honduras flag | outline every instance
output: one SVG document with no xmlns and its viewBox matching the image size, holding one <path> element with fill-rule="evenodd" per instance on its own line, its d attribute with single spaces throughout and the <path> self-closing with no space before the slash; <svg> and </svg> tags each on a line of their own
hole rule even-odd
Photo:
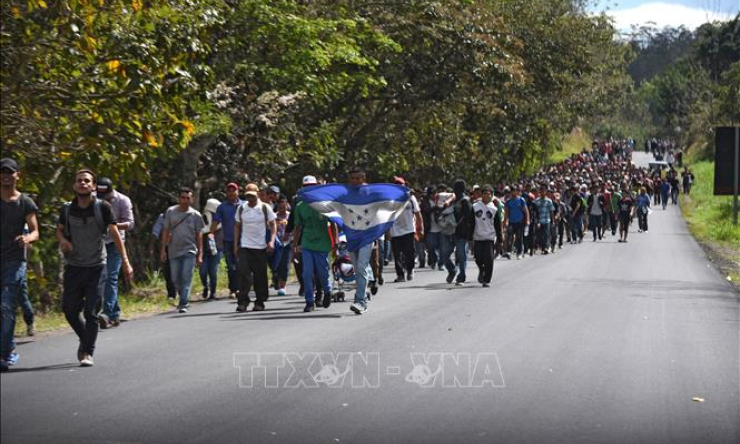
<svg viewBox="0 0 740 444">
<path fill-rule="evenodd" d="M 299 191 L 299 199 L 340 226 L 347 237 L 347 250 L 356 251 L 379 238 L 392 227 L 397 217 L 402 213 L 410 198 L 410 192 L 407 187 L 393 184 L 370 184 L 356 187 L 342 184 L 329 184 L 304 188 Z"/>
</svg>

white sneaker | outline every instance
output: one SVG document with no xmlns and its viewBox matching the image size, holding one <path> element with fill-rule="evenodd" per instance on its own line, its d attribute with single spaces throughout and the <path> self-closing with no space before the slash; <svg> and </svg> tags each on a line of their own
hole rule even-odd
<svg viewBox="0 0 740 444">
<path fill-rule="evenodd" d="M 366 312 L 367 310 L 368 309 L 356 303 L 352 303 L 350 307 L 350 310 L 355 313 L 355 314 L 360 315 Z"/>
<path fill-rule="evenodd" d="M 95 364 L 94 363 L 92 356 L 88 354 L 84 354 L 83 353 L 82 358 L 80 361 L 80 366 L 83 367 L 91 367 Z"/>
</svg>

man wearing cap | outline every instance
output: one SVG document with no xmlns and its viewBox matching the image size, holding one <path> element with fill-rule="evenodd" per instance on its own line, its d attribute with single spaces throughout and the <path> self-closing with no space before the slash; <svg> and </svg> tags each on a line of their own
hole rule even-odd
<svg viewBox="0 0 740 444">
<path fill-rule="evenodd" d="M 423 225 L 419 206 L 415 196 L 411 195 L 406 207 L 396 219 L 390 230 L 391 240 L 391 247 L 393 252 L 395 269 L 397 277 L 394 282 L 398 283 L 413 279 L 415 260 L 415 234 L 417 231 L 417 226 L 420 231 L 418 236 L 423 236 Z M 393 182 L 398 185 L 406 185 L 404 178 L 396 176 Z"/>
<path fill-rule="evenodd" d="M 100 328 L 117 327 L 120 323 L 121 310 L 118 301 L 118 283 L 122 259 L 109 232 L 105 240 L 107 256 L 106 275 L 103 300 L 103 309 L 100 315 Z M 97 181 L 96 194 L 97 198 L 107 201 L 110 205 L 122 240 L 125 246 L 125 232 L 134 229 L 134 218 L 130 198 L 114 189 L 111 179 L 104 177 Z"/>
<path fill-rule="evenodd" d="M 0 231 L 0 280 L 1 324 L 0 371 L 7 371 L 10 364 L 17 362 L 17 353 L 15 353 L 14 334 L 17 306 L 27 288 L 27 247 L 39 239 L 37 216 L 38 208 L 32 199 L 27 195 L 18 191 L 17 184 L 21 175 L 19 165 L 12 159 L 3 157 L 0 161 L 0 216 L 1 220 Z M 27 225 L 29 232 L 23 233 Z"/>
<path fill-rule="evenodd" d="M 240 279 L 240 288 L 237 301 L 236 311 L 245 313 L 250 302 L 249 294 L 250 288 L 254 283 L 256 298 L 253 311 L 264 311 L 265 303 L 269 296 L 267 269 L 268 269 L 268 253 L 274 252 L 275 240 L 277 231 L 276 216 L 270 205 L 263 202 L 258 197 L 259 189 L 256 184 L 248 184 L 245 188 L 246 203 L 242 204 L 237 210 L 235 219 L 234 236 L 237 242 L 235 246 L 235 253 L 238 259 L 238 271 Z"/>
<path fill-rule="evenodd" d="M 333 228 L 327 218 L 303 202 L 298 202 L 294 211 L 294 251 L 296 256 L 300 255 L 302 259 L 302 275 L 306 305 L 303 312 L 310 312 L 315 310 L 316 302 L 314 293 L 317 285 L 323 290 L 323 297 L 322 304 L 325 309 L 331 305 L 331 285 L 329 279 L 329 264 L 328 257 L 333 246 L 328 231 Z M 315 176 L 307 175 L 302 180 L 303 187 L 308 187 L 318 185 Z"/>
<path fill-rule="evenodd" d="M 272 207 L 273 211 L 277 212 L 277 205 L 280 195 L 281 191 L 278 186 L 273 184 L 267 187 L 265 195 L 266 196 L 265 201 L 267 203 Z"/>
<path fill-rule="evenodd" d="M 229 298 L 236 298 L 239 288 L 239 281 L 237 267 L 237 257 L 235 253 L 235 235 L 234 227 L 236 223 L 236 214 L 237 210 L 244 202 L 239 199 L 239 186 L 233 182 L 226 185 L 226 198 L 217 208 L 213 216 L 213 221 L 210 227 L 210 232 L 209 236 L 215 236 L 221 223 L 223 239 L 223 250 L 226 262 L 228 280 L 229 294 Z"/>
<path fill-rule="evenodd" d="M 92 366 L 99 325 L 98 310 L 105 280 L 107 252 L 105 242 L 106 236 L 110 233 L 121 257 L 124 276 L 130 279 L 134 276 L 110 203 L 93 196 L 97 184 L 95 174 L 90 169 L 82 169 L 75 174 L 74 190 L 76 195 L 72 202 L 64 205 L 59 212 L 59 220 L 56 231 L 56 236 L 65 259 L 62 304 L 66 319 L 80 340 L 77 356 L 81 366 L 86 367 Z M 84 320 L 80 317 L 81 312 L 84 316 Z"/>
</svg>

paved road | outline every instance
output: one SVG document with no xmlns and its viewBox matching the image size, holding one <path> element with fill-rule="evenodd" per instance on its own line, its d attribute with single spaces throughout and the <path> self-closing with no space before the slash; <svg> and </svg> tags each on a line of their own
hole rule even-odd
<svg viewBox="0 0 740 444">
<path fill-rule="evenodd" d="M 555 255 L 497 262 L 493 289 L 444 285 L 445 273 L 422 269 L 413 282 L 384 285 L 365 316 L 353 316 L 345 302 L 310 314 L 302 314 L 303 302 L 295 295 L 271 298 L 266 312 L 237 314 L 230 300 L 196 304 L 189 314 L 167 313 L 100 333 L 95 368 L 81 369 L 75 364 L 76 338 L 68 334 L 21 345 L 21 364 L 1 376 L 2 443 L 310 443 L 446 443 L 740 443 L 740 352 L 738 296 L 708 263 L 705 255 L 686 230 L 677 208 L 654 212 L 649 234 L 631 233 L 629 244 L 620 244 L 610 236 L 602 242 L 567 246 Z M 469 276 L 476 276 L 470 263 Z"/>
</svg>

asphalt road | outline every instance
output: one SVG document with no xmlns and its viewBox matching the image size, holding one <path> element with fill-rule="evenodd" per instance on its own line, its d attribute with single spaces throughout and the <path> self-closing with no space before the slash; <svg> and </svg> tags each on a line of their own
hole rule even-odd
<svg viewBox="0 0 740 444">
<path fill-rule="evenodd" d="M 709 264 L 703 252 L 689 234 L 676 206 L 653 213 L 648 234 L 632 233 L 626 245 L 609 236 L 604 241 L 565 247 L 555 255 L 496 262 L 494 284 L 489 290 L 473 284 L 460 288 L 443 283 L 446 273 L 421 269 L 412 282 L 384 285 L 363 317 L 350 313 L 348 301 L 305 315 L 299 296 L 271 297 L 265 312 L 234 313 L 235 303 L 229 300 L 195 304 L 189 314 L 169 313 L 126 323 L 116 329 L 100 332 L 94 368 L 78 368 L 76 361 L 77 338 L 71 333 L 20 345 L 21 362 L 0 378 L 2 443 L 366 443 L 740 443 L 740 344 L 738 295 Z M 469 281 L 476 276 L 472 262 L 468 265 Z"/>
</svg>

